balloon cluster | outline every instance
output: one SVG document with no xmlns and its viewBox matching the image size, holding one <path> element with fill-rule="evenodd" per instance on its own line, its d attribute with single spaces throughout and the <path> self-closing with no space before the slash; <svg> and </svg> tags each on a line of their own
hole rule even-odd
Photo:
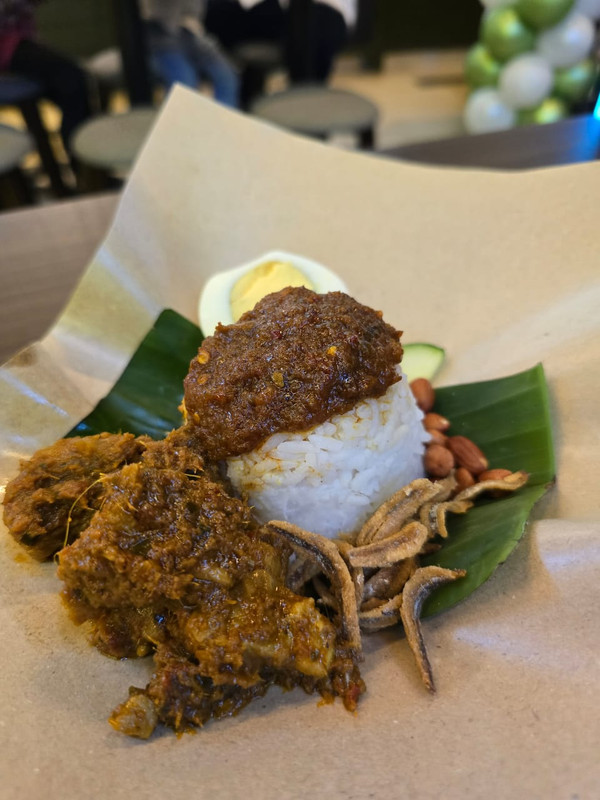
<svg viewBox="0 0 600 800">
<path fill-rule="evenodd" d="M 518 124 L 554 122 L 566 116 L 571 105 L 585 98 L 594 82 L 596 67 L 590 55 L 595 41 L 595 21 L 600 19 L 600 0 L 480 0 L 485 8 L 481 23 L 480 40 L 468 52 L 465 66 L 466 78 L 471 90 L 464 112 L 465 127 L 469 133 L 481 133 L 506 129 Z"/>
</svg>

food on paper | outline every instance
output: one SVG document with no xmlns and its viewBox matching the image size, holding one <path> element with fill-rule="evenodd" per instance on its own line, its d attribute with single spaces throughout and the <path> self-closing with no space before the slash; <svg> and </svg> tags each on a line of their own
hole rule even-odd
<svg viewBox="0 0 600 800">
<path fill-rule="evenodd" d="M 102 493 L 102 484 L 97 480 L 102 474 L 111 473 L 128 463 L 138 460 L 144 448 L 142 442 L 130 434 L 103 434 L 82 439 L 64 439 L 37 452 L 30 461 L 24 462 L 21 472 L 6 488 L 4 499 L 4 521 L 12 535 L 35 559 L 42 560 L 52 557 L 65 543 L 67 523 L 74 538 L 87 527 Z"/>
<path fill-rule="evenodd" d="M 524 472 L 516 472 L 504 477 L 494 477 L 461 491 L 453 474 L 439 482 L 419 478 L 401 489 L 377 510 L 354 538 L 332 541 L 284 521 L 270 521 L 266 527 L 290 543 L 299 555 L 298 562 L 294 564 L 288 581 L 298 591 L 311 584 L 325 606 L 329 606 L 339 614 L 347 630 L 354 630 L 352 640 L 361 640 L 359 631 L 373 632 L 402 622 L 411 649 L 424 684 L 431 691 L 435 690 L 433 676 L 421 631 L 420 616 L 424 601 L 437 587 L 465 577 L 465 570 L 444 568 L 436 565 L 419 567 L 419 557 L 436 548 L 434 541 L 437 537 L 448 538 L 447 513 L 464 514 L 472 508 L 474 498 L 481 494 L 492 492 L 507 493 L 516 491 L 527 483 L 528 475 Z M 347 567 L 332 577 L 330 564 L 332 544 L 338 549 Z M 321 569 L 330 581 L 328 586 L 318 574 Z"/>
<path fill-rule="evenodd" d="M 282 519 L 329 537 L 356 532 L 363 523 L 397 488 L 423 475 L 423 456 L 428 436 L 421 423 L 422 416 L 399 366 L 403 354 L 398 332 L 381 319 L 381 315 L 341 293 L 317 294 L 301 287 L 268 295 L 237 325 L 218 328 L 213 337 L 205 340 L 185 380 L 185 408 L 189 422 L 200 432 L 204 451 L 210 458 L 227 460 L 228 474 L 237 490 L 247 495 L 260 520 Z"/>
<path fill-rule="evenodd" d="M 36 454 L 8 488 L 5 519 L 16 539 L 25 544 L 31 526 L 38 558 L 57 552 L 64 599 L 75 622 L 87 624 L 92 642 L 102 652 L 118 659 L 153 654 L 155 669 L 146 688 L 134 688 L 110 718 L 113 728 L 146 739 L 160 722 L 180 731 L 238 711 L 273 685 L 302 688 L 330 700 L 338 696 L 352 710 L 365 688 L 358 667 L 362 654 L 362 634 L 402 622 L 426 687 L 434 689 L 419 622 L 423 600 L 438 586 L 464 579 L 465 570 L 419 563 L 448 537 L 447 514 L 465 514 L 481 492 L 513 492 L 528 481 L 524 472 L 486 474 L 475 444 L 458 435 L 455 449 L 433 441 L 433 430 L 445 437 L 450 422 L 434 411 L 434 389 L 423 385 L 415 398 L 398 368 L 402 353 L 400 334 L 382 320 L 380 314 L 339 293 L 322 296 L 298 286 L 264 298 L 235 325 L 220 328 L 202 344 L 185 380 L 185 423 L 162 440 L 105 434 L 63 441 Z M 345 451 L 346 467 L 358 481 L 370 467 L 367 459 L 357 464 L 349 453 L 357 443 L 350 426 L 336 422 L 366 405 L 373 407 L 369 425 L 358 441 L 368 451 L 388 417 L 407 430 L 414 445 L 395 444 L 412 473 L 347 523 L 338 523 L 334 541 L 313 530 L 320 519 L 333 517 L 336 504 L 349 505 L 341 477 L 315 461 L 330 492 L 313 498 L 309 523 L 269 514 L 260 521 L 252 505 L 234 491 L 224 463 L 260 450 L 273 436 L 294 437 L 327 425 L 340 429 L 334 450 Z M 435 446 L 444 449 L 454 460 L 440 481 L 424 476 L 423 461 Z M 45 506 L 33 499 L 15 512 L 18 488 L 47 491 Z M 76 453 L 73 486 L 65 478 L 69 453 Z M 463 488 L 456 478 L 455 464 L 471 476 L 472 484 Z M 399 413 L 394 395 L 403 386 Z M 370 483 L 361 487 L 366 496 L 375 491 Z M 286 493 L 293 497 L 297 487 L 289 484 Z"/>
<path fill-rule="evenodd" d="M 64 583 L 63 597 L 75 621 L 91 623 L 92 641 L 102 652 L 116 658 L 142 656 L 154 651 L 155 671 L 145 690 L 135 690 L 110 718 L 114 728 L 145 739 L 159 720 L 178 731 L 235 712 L 276 683 L 286 688 L 298 686 L 328 698 L 341 696 L 348 708 L 354 708 L 363 687 L 356 663 L 357 655 L 353 644 L 317 608 L 313 599 L 299 596 L 284 586 L 288 551 L 277 542 L 266 540 L 248 505 L 228 493 L 225 485 L 206 470 L 192 431 L 183 427 L 159 443 L 150 443 L 141 460 L 105 477 L 103 501 L 87 528 L 73 544 L 60 551 L 58 575 Z"/>
<path fill-rule="evenodd" d="M 332 271 L 317 262 L 298 255 L 280 251 L 272 251 L 249 263 L 214 275 L 207 281 L 200 296 L 198 312 L 200 327 L 206 335 L 211 335 L 219 324 L 228 325 L 236 322 L 243 313 L 252 309 L 258 301 L 267 295 L 287 287 L 303 286 L 318 293 L 337 291 L 347 292 L 347 288 L 343 281 Z"/>
<path fill-rule="evenodd" d="M 548 392 L 543 366 L 539 364 L 518 374 L 479 382 L 435 388 L 435 412 L 453 423 L 449 433 L 468 436 L 481 447 L 490 461 L 490 468 L 503 467 L 514 471 L 524 468 L 531 473 L 528 486 L 503 502 L 478 504 L 466 515 L 452 517 L 452 542 L 422 559 L 424 564 L 466 568 L 467 577 L 439 589 L 426 603 L 425 614 L 446 610 L 475 591 L 508 557 L 522 537 L 531 508 L 550 486 L 555 474 Z M 68 435 L 93 435 L 104 431 L 119 432 L 126 430 L 139 435 L 149 434 L 156 439 L 164 437 L 181 423 L 180 405 L 183 397 L 183 382 L 191 360 L 196 356 L 203 339 L 199 328 L 176 312 L 164 309 L 138 347 L 120 379 L 85 419 L 79 422 Z M 456 468 L 456 478 L 474 480 L 463 468 Z M 446 434 L 429 428 L 429 434 L 444 442 Z M 147 386 L 161 385 L 160 394 L 148 392 Z"/>
</svg>

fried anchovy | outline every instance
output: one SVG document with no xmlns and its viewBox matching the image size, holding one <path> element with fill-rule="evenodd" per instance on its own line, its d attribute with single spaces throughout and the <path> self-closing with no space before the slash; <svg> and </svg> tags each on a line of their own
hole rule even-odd
<svg viewBox="0 0 600 800">
<path fill-rule="evenodd" d="M 297 526 L 283 521 L 272 521 L 267 524 L 267 529 L 284 538 L 293 548 L 298 549 L 313 557 L 318 562 L 330 581 L 334 592 L 340 599 L 340 611 L 342 632 L 348 645 L 359 655 L 362 649 L 355 589 L 348 569 L 336 545 L 331 541 L 322 536 L 303 530 Z"/>
<path fill-rule="evenodd" d="M 472 507 L 473 503 L 467 500 L 460 500 L 456 499 L 440 502 L 435 502 L 429 503 L 422 507 L 420 514 L 420 518 L 421 522 L 429 527 L 431 532 L 431 536 L 439 535 L 443 538 L 448 538 L 448 532 L 446 522 L 446 514 L 450 512 L 458 514 L 466 512 Z"/>
<path fill-rule="evenodd" d="M 416 520 L 408 523 L 396 533 L 383 540 L 374 541 L 363 546 L 354 547 L 348 554 L 349 563 L 354 567 L 382 567 L 389 566 L 399 561 L 417 555 L 430 535 L 426 526 Z"/>
<path fill-rule="evenodd" d="M 400 592 L 406 582 L 416 570 L 417 563 L 415 558 L 408 558 L 396 564 L 381 569 L 376 572 L 365 582 L 363 596 L 365 601 L 375 598 L 383 601 L 391 598 Z"/>
<path fill-rule="evenodd" d="M 312 577 L 312 585 L 314 588 L 323 604 L 339 612 L 339 604 L 337 599 L 330 589 L 330 588 L 320 576 Z"/>
<path fill-rule="evenodd" d="M 470 500 L 487 491 L 515 491 L 523 487 L 527 482 L 529 478 L 529 474 L 523 471 L 517 471 L 505 477 L 505 478 L 482 481 L 473 485 L 468 487 L 455 496 L 454 500 Z"/>
<path fill-rule="evenodd" d="M 354 585 L 355 589 L 357 608 L 360 608 L 363 601 L 365 579 L 363 569 L 352 566 L 349 560 L 349 555 L 353 548 L 351 544 L 344 540 L 336 540 L 336 544 L 340 553 L 344 559 L 349 570 L 350 575 Z"/>
<path fill-rule="evenodd" d="M 395 625 L 399 622 L 401 615 L 402 595 L 401 593 L 371 609 L 359 611 L 359 622 L 362 630 L 371 632 Z"/>
<path fill-rule="evenodd" d="M 443 491 L 442 484 L 436 484 L 424 478 L 415 480 L 395 493 L 390 499 L 381 505 L 362 527 L 357 536 L 355 544 L 360 547 L 374 541 L 388 537 L 400 530 L 409 519 L 414 516 L 423 504 L 438 497 Z"/>
<path fill-rule="evenodd" d="M 361 607 L 360 611 L 369 611 L 375 609 L 384 604 L 387 600 L 376 597 L 373 597 L 364 601 Z"/>
<path fill-rule="evenodd" d="M 286 584 L 290 590 L 297 593 L 307 583 L 313 578 L 318 575 L 321 570 L 320 564 L 316 562 L 314 558 L 310 558 L 306 556 L 301 552 L 296 552 L 294 561 L 290 565 L 287 577 Z"/>
<path fill-rule="evenodd" d="M 438 566 L 428 566 L 417 569 L 413 576 L 407 582 L 402 593 L 402 603 L 400 611 L 401 618 L 409 645 L 412 651 L 422 678 L 428 690 L 434 693 L 435 689 L 431 666 L 427 655 L 420 624 L 420 615 L 423 603 L 435 588 L 465 576 L 467 572 L 459 569 L 455 570 L 446 569 Z"/>
</svg>

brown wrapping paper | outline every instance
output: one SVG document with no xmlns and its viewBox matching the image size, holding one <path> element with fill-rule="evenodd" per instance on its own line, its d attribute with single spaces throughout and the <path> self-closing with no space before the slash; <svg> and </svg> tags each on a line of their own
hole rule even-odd
<svg viewBox="0 0 600 800">
<path fill-rule="evenodd" d="M 53 331 L 0 369 L 0 480 L 3 486 L 15 473 L 18 459 L 63 435 L 109 389 L 161 307 L 172 307 L 195 320 L 198 294 L 207 276 L 276 248 L 301 253 L 335 269 L 360 301 L 382 309 L 387 320 L 405 331 L 404 341 L 432 341 L 445 346 L 449 357 L 439 383 L 463 382 L 506 375 L 543 361 L 550 385 L 558 463 L 558 484 L 536 509 L 536 518 L 522 544 L 488 583 L 456 608 L 424 624 L 439 691 L 432 697 L 421 687 L 405 642 L 395 630 L 368 638 L 363 673 L 369 690 L 352 716 L 340 704 L 319 707 L 314 697 L 274 690 L 241 714 L 178 739 L 166 731 L 143 743 L 118 735 L 105 720 L 131 684 L 143 685 L 151 665 L 146 661 L 113 662 L 97 653 L 64 615 L 53 565 L 34 565 L 3 532 L 0 541 L 0 670 L 0 798 L 138 797 L 275 798 L 596 798 L 600 792 L 597 573 L 600 562 L 600 445 L 596 421 L 600 391 L 600 271 L 598 266 L 597 203 L 600 167 L 595 164 L 530 173 L 502 174 L 431 169 L 341 151 L 288 135 L 226 110 L 184 89 L 173 92 L 139 159 L 107 237 Z"/>
</svg>

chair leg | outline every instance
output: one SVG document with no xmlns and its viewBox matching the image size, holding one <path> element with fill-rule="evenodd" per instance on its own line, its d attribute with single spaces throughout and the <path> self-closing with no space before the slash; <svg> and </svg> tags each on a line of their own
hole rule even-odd
<svg viewBox="0 0 600 800">
<path fill-rule="evenodd" d="M 106 171 L 81 162 L 77 163 L 76 178 L 78 191 L 83 194 L 108 191 L 107 190 L 115 187 L 116 183 Z"/>
<path fill-rule="evenodd" d="M 359 149 L 372 150 L 374 149 L 374 131 L 373 127 L 369 127 L 359 132 Z"/>
<path fill-rule="evenodd" d="M 56 159 L 49 140 L 47 132 L 42 122 L 36 100 L 27 100 L 20 103 L 19 107 L 29 130 L 35 140 L 42 164 L 49 178 L 52 190 L 56 197 L 62 198 L 69 194 L 63 181 L 59 165 Z"/>
<path fill-rule="evenodd" d="M 245 65 L 241 73 L 240 98 L 240 105 L 243 111 L 249 111 L 254 101 L 264 93 L 267 74 L 265 70 L 251 65 Z"/>
<path fill-rule="evenodd" d="M 98 83 L 98 95 L 101 113 L 109 113 L 110 105 L 111 101 L 111 97 L 113 90 L 100 81 Z"/>
<path fill-rule="evenodd" d="M 26 205 L 33 205 L 35 201 L 34 194 L 30 183 L 23 171 L 18 167 L 16 167 L 0 176 L 0 207 L 4 209 L 8 209 Z"/>
</svg>

